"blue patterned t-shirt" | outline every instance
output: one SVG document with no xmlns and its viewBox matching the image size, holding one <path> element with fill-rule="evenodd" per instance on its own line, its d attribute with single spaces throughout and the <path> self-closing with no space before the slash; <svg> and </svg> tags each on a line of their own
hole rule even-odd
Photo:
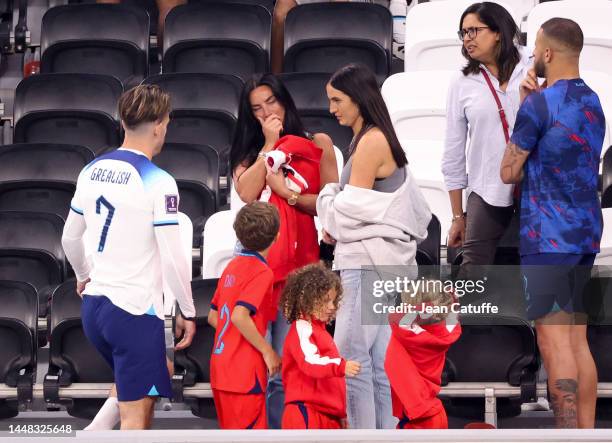
<svg viewBox="0 0 612 443">
<path fill-rule="evenodd" d="M 520 255 L 547 253 L 591 254 L 599 251 L 602 229 L 602 217 L 598 195 L 598 175 L 600 158 L 605 130 L 605 118 L 598 96 L 580 79 L 558 80 L 553 86 L 527 96 L 518 113 L 511 141 L 520 148 L 530 152 L 524 167 L 525 175 L 521 185 Z"/>
</svg>

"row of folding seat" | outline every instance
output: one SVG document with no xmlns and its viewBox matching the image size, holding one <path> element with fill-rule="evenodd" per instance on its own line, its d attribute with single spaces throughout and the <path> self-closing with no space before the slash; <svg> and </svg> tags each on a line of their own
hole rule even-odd
<svg viewBox="0 0 612 443">
<path fill-rule="evenodd" d="M 442 378 L 442 386 L 470 388 L 475 392 L 490 386 L 519 388 L 511 395 L 497 394 L 497 414 L 505 417 L 519 415 L 521 403 L 535 400 L 536 382 L 539 363 L 535 334 L 529 323 L 517 316 L 495 317 L 480 316 L 463 316 L 462 338 L 449 350 Z M 96 395 L 75 393 L 91 390 L 98 383 L 110 384 L 113 380 L 112 372 L 83 334 L 80 316 L 80 299 L 75 291 L 75 281 L 71 280 L 59 286 L 53 293 L 49 321 L 49 366 L 43 381 L 45 400 L 49 409 L 65 405 L 70 415 L 82 418 L 93 418 L 107 395 L 103 388 Z M 18 403 L 31 399 L 37 361 L 36 337 L 37 333 L 37 298 L 33 287 L 25 283 L 0 280 L 0 299 L 3 309 L 0 313 L 0 357 L 8 364 L 0 366 L 0 385 L 16 388 L 14 397 L 0 398 L 0 419 L 18 415 Z M 173 401 L 185 402 L 196 416 L 214 418 L 215 412 L 210 390 L 209 361 L 214 339 L 214 331 L 206 321 L 211 299 L 217 286 L 217 279 L 197 279 L 191 282 L 197 315 L 197 333 L 190 348 L 174 353 Z M 609 357 L 610 326 L 589 326 L 589 341 L 598 369 L 600 383 L 610 383 L 612 362 Z M 481 394 L 444 397 L 449 415 L 483 420 L 484 402 Z M 599 412 L 605 412 L 605 399 L 600 399 Z"/>
<path fill-rule="evenodd" d="M 79 388 L 79 384 L 109 383 L 113 381 L 112 371 L 84 336 L 80 316 L 81 301 L 75 291 L 75 281 L 71 280 L 59 286 L 53 293 L 49 319 L 49 367 L 44 379 L 45 401 L 49 407 L 66 406 L 70 415 L 83 418 L 93 418 L 107 394 L 102 390 L 97 398 L 84 398 L 70 395 L 70 388 Z M 525 393 L 510 402 L 513 407 L 525 400 L 535 384 L 535 375 L 538 365 L 535 337 L 529 325 L 516 320 L 507 320 L 495 326 L 485 323 L 464 326 L 463 336 L 449 354 L 444 375 L 444 384 L 455 382 L 488 383 L 494 382 L 523 387 Z M 37 360 L 36 338 L 37 332 L 36 310 L 37 298 L 32 286 L 19 282 L 0 281 L 0 301 L 5 308 L 0 315 L 0 356 L 9 363 L 1 368 L 0 383 L 12 387 L 21 386 L 20 401 L 31 397 Z M 199 279 L 191 282 L 197 315 L 197 333 L 190 348 L 174 353 L 175 375 L 173 379 L 174 401 L 187 403 L 194 414 L 201 417 L 214 418 L 215 412 L 210 395 L 202 395 L 202 389 L 210 394 L 209 361 L 214 339 L 214 331 L 206 322 L 211 300 L 217 284 L 217 279 Z M 3 418 L 17 415 L 17 403 L 14 398 L 11 407 L 0 408 Z M 487 344 L 483 343 L 483 332 L 487 335 Z M 490 352 L 495 353 L 495 358 L 489 359 Z M 483 414 L 482 407 L 475 414 Z M 499 355 L 499 349 L 504 349 L 503 355 Z M 501 408 L 500 413 L 509 414 Z M 0 398 L 0 404 L 7 401 Z"/>
<path fill-rule="evenodd" d="M 41 74 L 28 77 L 20 82 L 16 89 L 13 116 L 14 126 L 13 143 L 68 143 L 86 146 L 97 154 L 110 147 L 119 146 L 121 138 L 117 102 L 123 90 L 121 83 L 110 76 L 95 74 Z M 243 85 L 241 78 L 227 74 L 182 73 L 155 75 L 144 80 L 144 84 L 157 84 L 171 95 L 173 112 L 166 139 L 170 143 L 210 144 L 219 154 L 222 177 L 227 175 L 228 154 L 236 124 L 240 95 Z M 350 129 L 340 126 L 335 118 L 329 114 L 325 86 L 330 74 L 295 73 L 282 75 L 309 132 L 327 132 L 339 148 L 346 153 L 352 135 Z"/>
<path fill-rule="evenodd" d="M 148 76 L 149 18 L 145 10 L 127 5 L 104 4 L 59 5 L 48 10 L 42 20 L 41 43 L 41 73 L 93 73 L 113 75 L 127 86 L 133 86 Z M 271 22 L 271 12 L 259 4 L 236 4 L 228 2 L 203 2 L 177 6 L 166 17 L 163 46 L 163 72 L 185 72 L 232 73 L 244 79 L 255 73 L 269 71 Z M 392 17 L 386 8 L 373 4 L 320 3 L 301 6 L 290 11 L 286 20 L 284 70 L 288 72 L 333 72 L 348 62 L 360 61 L 369 65 L 382 79 L 390 73 Z"/>
<path fill-rule="evenodd" d="M 43 17 L 41 47 L 41 72 L 88 72 L 114 75 L 130 87 L 148 75 L 148 18 L 145 11 L 125 5 L 95 5 L 68 5 L 51 8 Z M 223 3 L 196 3 L 175 7 L 167 17 L 163 46 L 163 72 L 232 72 L 244 79 L 254 72 L 263 72 L 269 70 L 269 52 L 271 20 L 270 12 L 260 5 Z M 331 72 L 349 62 L 358 61 L 369 65 L 382 80 L 389 74 L 391 66 L 391 37 L 392 21 L 389 11 L 378 5 L 358 3 L 320 3 L 303 5 L 290 11 L 286 19 L 284 71 L 289 72 Z M 459 50 L 461 43 L 456 37 L 457 21 L 471 0 L 420 3 L 410 9 L 406 19 L 405 70 L 458 69 L 464 62 Z M 556 16 L 568 16 L 582 24 L 586 36 L 582 68 L 612 73 L 612 66 L 602 62 L 612 49 L 610 32 L 597 18 L 609 14 L 612 6 L 608 0 L 592 0 L 585 9 L 572 0 L 537 4 L 530 12 L 527 24 L 528 47 L 533 47 L 536 31 L 544 20 Z M 506 7 L 520 24 L 523 12 L 516 13 L 507 0 L 498 2 Z M 91 27 L 93 19 L 98 26 Z"/>
</svg>

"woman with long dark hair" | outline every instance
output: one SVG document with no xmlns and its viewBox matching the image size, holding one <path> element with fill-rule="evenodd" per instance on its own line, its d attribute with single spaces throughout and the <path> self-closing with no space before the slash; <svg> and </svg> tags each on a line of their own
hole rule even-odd
<svg viewBox="0 0 612 443">
<path fill-rule="evenodd" d="M 463 247 L 463 264 L 484 265 L 493 263 L 498 242 L 508 227 L 513 216 L 513 185 L 506 185 L 501 180 L 499 172 L 501 162 L 520 104 L 519 87 L 528 70 L 528 58 L 522 56 L 518 48 L 519 29 L 511 15 L 503 6 L 490 2 L 481 2 L 469 6 L 461 16 L 458 34 L 463 43 L 462 53 L 468 62 L 449 89 L 448 95 L 445 149 L 442 161 L 442 170 L 449 193 L 453 216 L 451 228 L 448 234 L 448 245 L 452 247 Z M 467 218 L 463 215 L 463 189 L 467 190 Z M 467 147 L 468 133 L 470 142 Z"/>
<path fill-rule="evenodd" d="M 341 175 L 340 183 L 327 185 L 320 193 L 317 203 L 317 211 L 324 229 L 324 240 L 335 245 L 334 268 L 340 271 L 345 296 L 337 314 L 334 339 L 342 356 L 361 363 L 361 374 L 347 380 L 347 415 L 350 428 L 394 428 L 397 422 L 392 413 L 390 385 L 384 369 L 385 355 L 391 331 L 386 317 L 372 317 L 374 301 L 389 301 L 394 294 L 378 294 L 373 292 L 377 282 L 393 276 L 416 276 L 416 240 L 426 238 L 431 213 L 407 166 L 408 161 L 395 133 L 374 74 L 364 65 L 352 64 L 337 71 L 332 77 L 326 87 L 332 113 L 342 125 L 351 127 L 354 134 L 349 158 Z"/>
<path fill-rule="evenodd" d="M 327 184 L 338 180 L 338 170 L 332 141 L 325 133 L 310 134 L 303 126 L 292 98 L 283 83 L 273 74 L 256 75 L 247 82 L 242 92 L 236 132 L 230 154 L 230 166 L 233 173 L 233 185 L 241 200 L 246 203 L 259 199 L 265 199 L 278 208 L 281 218 L 279 237 L 270 250 L 267 261 L 275 276 L 272 298 L 270 302 L 271 338 L 273 348 L 280 355 L 289 326 L 278 309 L 278 304 L 288 273 L 305 265 L 319 260 L 318 237 L 314 222 L 316 211 L 316 200 L 321 188 Z M 284 403 L 283 388 L 279 374 L 270 379 L 267 398 L 269 427 L 280 429 Z M 286 158 L 287 163 L 296 174 L 281 170 L 275 173 L 266 166 L 266 157 L 272 150 Z"/>
</svg>

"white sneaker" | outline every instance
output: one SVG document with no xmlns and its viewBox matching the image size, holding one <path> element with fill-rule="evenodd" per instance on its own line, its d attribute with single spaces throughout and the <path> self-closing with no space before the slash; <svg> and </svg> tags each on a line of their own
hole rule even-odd
<svg viewBox="0 0 612 443">
<path fill-rule="evenodd" d="M 549 411 L 550 407 L 549 403 L 547 399 L 543 397 L 539 397 L 537 401 L 538 402 L 527 403 L 523 403 L 521 406 L 521 410 L 524 411 Z"/>
</svg>

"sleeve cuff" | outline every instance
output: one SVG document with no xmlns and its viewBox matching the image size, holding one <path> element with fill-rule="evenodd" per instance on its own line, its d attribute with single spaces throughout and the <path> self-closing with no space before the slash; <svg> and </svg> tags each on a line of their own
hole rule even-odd
<svg viewBox="0 0 612 443">
<path fill-rule="evenodd" d="M 340 366 L 339 364 L 337 369 L 338 373 L 338 376 L 343 377 L 345 376 L 345 374 L 346 360 L 343 358 L 341 358 Z"/>
<path fill-rule="evenodd" d="M 74 207 L 76 206 L 70 205 L 70 209 L 76 213 L 80 215 L 84 215 L 83 211 L 81 209 Z"/>
<path fill-rule="evenodd" d="M 218 308 L 216 304 L 211 303 L 210 306 L 211 309 L 217 311 L 218 311 Z"/>
<path fill-rule="evenodd" d="M 257 312 L 257 308 L 251 304 L 247 302 L 243 301 L 237 301 L 236 304 L 236 306 L 242 306 L 249 310 L 251 314 L 251 316 L 255 315 Z"/>
</svg>

